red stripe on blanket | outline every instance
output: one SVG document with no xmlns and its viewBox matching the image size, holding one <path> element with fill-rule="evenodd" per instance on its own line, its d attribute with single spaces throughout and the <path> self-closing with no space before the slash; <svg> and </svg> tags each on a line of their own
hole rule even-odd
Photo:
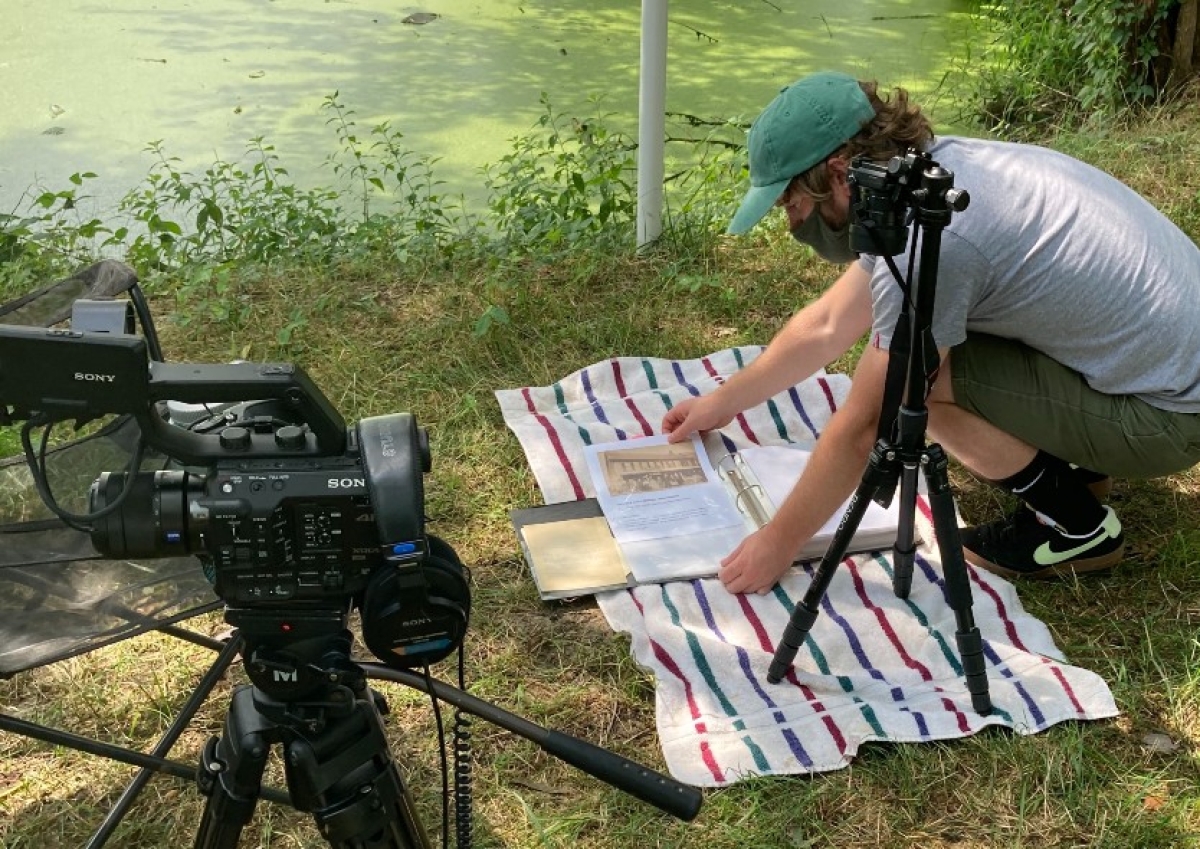
<svg viewBox="0 0 1200 849">
<path fill-rule="evenodd" d="M 743 432 L 747 439 L 756 444 L 758 444 L 758 440 L 743 414 L 739 413 L 736 418 Z"/>
<path fill-rule="evenodd" d="M 828 404 L 832 412 L 837 412 L 836 402 L 832 391 L 825 377 L 818 377 L 817 380 L 818 384 L 822 389 L 825 395 Z"/>
<path fill-rule="evenodd" d="M 1079 701 L 1070 684 L 1066 679 L 1059 665 L 1050 659 L 1043 657 L 1040 658 L 1043 663 L 1051 666 L 1054 676 L 1059 682 L 1067 696 L 1070 700 L 1077 714 L 1081 716 L 1087 715 L 1082 705 Z"/>
<path fill-rule="evenodd" d="M 887 617 L 886 611 L 871 599 L 856 560 L 852 558 L 846 558 L 843 562 L 850 576 L 855 590 L 865 609 L 871 612 L 883 633 L 907 668 L 918 673 L 923 681 L 931 681 L 933 676 L 928 668 L 910 654 Z"/>
<path fill-rule="evenodd" d="M 723 384 L 725 381 L 725 377 L 721 374 L 719 372 L 713 364 L 710 358 L 706 356 L 701 359 L 702 364 L 710 376 L 719 384 Z"/>
<path fill-rule="evenodd" d="M 1029 652 L 1020 637 L 1015 623 L 1010 617 L 1002 600 L 991 586 L 979 580 L 975 569 L 967 562 L 966 567 L 972 583 L 992 600 L 996 607 L 997 612 L 1004 625 L 1006 635 L 1013 646 L 1024 652 Z M 1042 662 L 1051 665 L 1055 677 L 1078 714 L 1083 716 L 1086 712 L 1060 668 L 1053 660 L 1042 657 Z M 917 505 L 922 515 L 932 523 L 932 512 L 924 497 L 918 497 Z"/>
<path fill-rule="evenodd" d="M 613 374 L 618 397 L 626 398 L 627 392 L 620 369 L 619 361 L 616 359 L 609 360 Z"/>
<path fill-rule="evenodd" d="M 1022 651 L 1028 651 L 1020 637 L 1015 623 L 1009 615 L 1003 601 L 991 586 L 979 580 L 977 571 L 969 563 L 965 563 L 966 568 L 972 584 L 990 598 L 995 605 L 998 614 L 1004 624 L 1005 632 L 1012 645 Z M 917 508 L 924 518 L 932 524 L 933 520 L 931 509 L 926 499 L 921 495 L 917 500 Z"/>
<path fill-rule="evenodd" d="M 951 712 L 958 718 L 958 726 L 960 733 L 965 734 L 970 733 L 970 726 L 965 715 L 960 711 L 954 701 L 949 698 L 943 697 L 941 700 L 946 711 Z"/>
<path fill-rule="evenodd" d="M 619 360 L 614 359 L 610 361 L 618 394 L 622 399 L 641 427 L 644 435 L 649 436 L 655 433 L 652 427 L 631 398 L 627 396 L 626 389 L 620 369 Z"/>
<path fill-rule="evenodd" d="M 576 501 L 586 497 L 584 490 L 568 458 L 558 434 L 548 419 L 538 411 L 531 395 L 530 388 L 526 387 L 522 390 L 522 396 L 525 400 L 528 411 L 545 430 L 560 463 L 571 484 Z"/>
<path fill-rule="evenodd" d="M 785 678 L 788 682 L 799 688 L 805 700 L 814 713 L 822 715 L 822 719 L 839 752 L 845 756 L 847 749 L 846 740 L 840 729 L 823 704 L 809 687 L 800 682 L 793 665 L 788 668 Z M 758 640 L 760 649 L 773 655 L 775 648 L 761 620 L 745 596 L 738 594 L 738 601 Z"/>
<path fill-rule="evenodd" d="M 691 683 L 684 674 L 668 651 L 657 641 L 647 637 L 656 658 L 666 670 L 682 683 L 689 711 L 692 716 L 697 735 L 701 736 L 700 742 L 701 758 L 716 782 L 724 782 L 725 778 L 715 759 L 710 745 L 703 736 L 707 733 L 706 725 L 701 718 L 702 714 L 696 701 Z M 646 611 L 633 590 L 626 590 L 644 621 L 646 617 Z"/>
</svg>

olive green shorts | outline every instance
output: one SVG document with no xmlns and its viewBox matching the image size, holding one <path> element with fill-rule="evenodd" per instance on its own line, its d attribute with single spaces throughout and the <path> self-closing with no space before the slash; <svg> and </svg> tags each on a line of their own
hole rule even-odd
<svg viewBox="0 0 1200 849">
<path fill-rule="evenodd" d="M 969 334 L 965 342 L 951 350 L 950 366 L 955 403 L 1027 443 L 1073 464 L 1121 478 L 1151 478 L 1182 471 L 1200 462 L 1200 415 L 1161 410 L 1135 397 L 1107 395 L 1090 388 L 1080 374 L 1019 342 L 982 334 Z"/>
</svg>

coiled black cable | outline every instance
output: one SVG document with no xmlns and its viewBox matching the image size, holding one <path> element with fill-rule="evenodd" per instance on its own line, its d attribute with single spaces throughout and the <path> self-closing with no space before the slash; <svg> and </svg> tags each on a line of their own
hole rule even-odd
<svg viewBox="0 0 1200 849">
<path fill-rule="evenodd" d="M 460 710 L 456 710 L 453 731 L 454 771 L 454 794 L 456 810 L 456 849 L 470 849 L 473 838 L 472 807 L 472 788 L 471 717 Z"/>
<path fill-rule="evenodd" d="M 471 716 L 456 708 L 453 735 L 454 757 L 454 785 L 456 816 L 456 849 L 470 849 L 473 840 L 472 775 L 471 732 Z M 465 676 L 465 651 L 460 643 L 458 655 L 458 685 L 460 690 L 466 691 Z"/>
<path fill-rule="evenodd" d="M 442 847 L 449 847 L 450 799 L 454 800 L 455 838 L 456 849 L 470 849 L 473 840 L 471 775 L 472 765 L 470 741 L 471 717 L 460 709 L 456 709 L 452 734 L 453 764 L 453 796 L 450 789 L 449 771 L 450 767 L 446 753 L 444 726 L 439 701 L 435 695 L 430 670 L 426 664 L 420 672 L 426 681 L 437 730 L 442 767 Z M 465 690 L 465 653 L 461 644 L 458 649 L 458 675 L 459 689 Z"/>
<path fill-rule="evenodd" d="M 46 465 L 46 460 L 49 449 L 50 434 L 54 426 L 62 422 L 39 413 L 32 417 L 23 424 L 20 434 L 22 446 L 33 483 L 45 506 L 70 528 L 86 533 L 92 533 L 91 522 L 109 515 L 118 510 L 132 490 L 136 474 L 141 465 L 146 447 L 145 439 L 140 435 L 126 469 L 124 485 L 116 498 L 102 509 L 86 514 L 75 514 L 61 507 L 50 487 Z M 32 442 L 33 429 L 39 426 L 43 428 L 38 448 L 34 448 Z"/>
</svg>

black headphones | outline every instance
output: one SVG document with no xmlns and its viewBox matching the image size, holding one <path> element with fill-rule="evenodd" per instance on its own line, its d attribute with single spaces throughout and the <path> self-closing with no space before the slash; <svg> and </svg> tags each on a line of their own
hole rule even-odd
<svg viewBox="0 0 1200 849">
<path fill-rule="evenodd" d="M 363 419 L 357 426 L 358 441 L 385 563 L 371 575 L 360 604 L 363 639 L 369 649 L 386 665 L 403 669 L 419 667 L 444 659 L 461 645 L 467 630 L 471 602 L 467 571 L 453 548 L 437 536 L 424 534 L 424 500 L 421 474 L 429 470 L 429 453 L 425 433 L 409 413 Z"/>
</svg>

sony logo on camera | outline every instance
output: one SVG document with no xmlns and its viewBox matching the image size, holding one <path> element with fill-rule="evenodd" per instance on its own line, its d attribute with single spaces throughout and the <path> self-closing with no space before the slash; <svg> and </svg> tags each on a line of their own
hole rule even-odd
<svg viewBox="0 0 1200 849">
<path fill-rule="evenodd" d="M 74 380 L 84 382 L 88 382 L 111 383 L 115 382 L 116 374 L 89 373 L 81 372 L 74 372 Z"/>
<path fill-rule="evenodd" d="M 341 478 L 327 478 L 327 488 L 333 490 L 358 489 L 362 489 L 366 487 L 366 482 L 365 478 L 354 478 L 345 477 Z"/>
</svg>

